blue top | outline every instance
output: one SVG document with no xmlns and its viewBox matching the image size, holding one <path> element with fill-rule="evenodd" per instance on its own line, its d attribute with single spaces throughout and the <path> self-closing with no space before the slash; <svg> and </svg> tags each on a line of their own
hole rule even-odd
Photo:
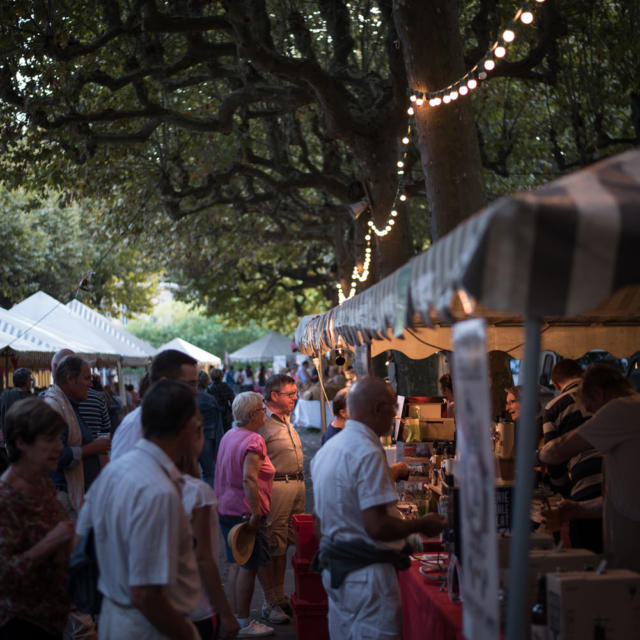
<svg viewBox="0 0 640 640">
<path fill-rule="evenodd" d="M 343 431 L 341 428 L 337 428 L 331 424 L 327 428 L 325 432 L 322 437 L 321 445 L 325 444 L 329 439 Z"/>
<path fill-rule="evenodd" d="M 204 434 L 206 438 L 214 438 L 218 434 L 224 432 L 222 421 L 222 413 L 216 399 L 210 394 L 199 389 L 197 397 L 197 405 L 203 419 L 203 424 Z"/>
</svg>

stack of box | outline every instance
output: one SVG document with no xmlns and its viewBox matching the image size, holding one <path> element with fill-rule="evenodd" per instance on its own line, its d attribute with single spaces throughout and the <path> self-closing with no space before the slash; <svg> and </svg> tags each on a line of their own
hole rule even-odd
<svg viewBox="0 0 640 640">
<path fill-rule="evenodd" d="M 292 559 L 295 582 L 295 591 L 291 599 L 291 603 L 294 613 L 297 637 L 306 640 L 329 640 L 328 624 L 327 619 L 328 608 L 327 595 L 322 584 L 321 575 L 315 572 L 310 571 L 309 566 L 318 548 L 318 542 L 315 535 L 312 516 L 308 514 L 298 514 L 293 516 L 293 526 L 296 536 L 296 552 Z"/>
</svg>

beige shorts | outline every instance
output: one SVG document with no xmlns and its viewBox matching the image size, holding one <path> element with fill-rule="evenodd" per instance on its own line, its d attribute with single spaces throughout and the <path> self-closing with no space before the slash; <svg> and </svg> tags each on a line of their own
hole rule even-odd
<svg viewBox="0 0 640 640">
<path fill-rule="evenodd" d="M 267 519 L 267 524 L 269 539 L 269 549 L 272 556 L 277 556 L 285 554 L 289 545 L 295 545 L 295 536 L 292 524 L 292 515 L 305 512 L 305 483 L 301 480 L 291 480 L 289 481 L 274 481 L 271 496 L 271 509 Z"/>
</svg>

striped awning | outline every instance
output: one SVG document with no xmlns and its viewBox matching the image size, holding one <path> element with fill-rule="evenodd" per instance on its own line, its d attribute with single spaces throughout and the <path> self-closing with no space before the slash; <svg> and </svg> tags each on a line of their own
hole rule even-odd
<svg viewBox="0 0 640 640">
<path fill-rule="evenodd" d="M 430 344 L 434 351 L 447 347 L 449 324 L 468 315 L 483 316 L 494 329 L 494 348 L 514 352 L 523 341 L 513 333 L 527 315 L 543 319 L 543 347 L 563 353 L 560 339 L 576 343 L 576 328 L 581 328 L 590 346 L 577 354 L 577 344 L 563 354 L 574 357 L 591 348 L 604 348 L 613 353 L 635 346 L 621 355 L 627 355 L 640 347 L 640 149 L 633 149 L 533 190 L 497 200 L 375 286 L 321 315 L 304 317 L 296 332 L 296 342 L 303 353 L 317 354 L 340 345 L 374 344 L 377 351 L 402 347 L 405 340 Z"/>
</svg>

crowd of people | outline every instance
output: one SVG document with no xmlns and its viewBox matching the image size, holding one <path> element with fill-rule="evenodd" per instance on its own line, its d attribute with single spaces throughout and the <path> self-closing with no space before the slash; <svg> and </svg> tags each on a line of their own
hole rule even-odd
<svg viewBox="0 0 640 640">
<path fill-rule="evenodd" d="M 301 439 L 290 419 L 300 393 L 314 384 L 310 365 L 267 377 L 259 392 L 256 385 L 235 394 L 222 371 L 198 372 L 196 361 L 180 351 L 168 350 L 155 355 L 141 392 L 141 402 L 113 429 L 103 396 L 95 394 L 89 365 L 67 349 L 52 360 L 53 384 L 40 397 L 29 394 L 30 371 L 16 370 L 14 389 L 0 397 L 0 413 L 8 466 L 0 478 L 0 640 L 20 638 L 192 639 L 272 636 L 275 625 L 289 622 L 293 611 L 284 587 L 288 548 L 294 544 L 293 515 L 305 512 L 305 480 Z M 396 508 L 396 481 L 407 477 L 408 467 L 403 462 L 388 466 L 380 438 L 389 433 L 397 410 L 394 389 L 382 378 L 362 377 L 349 387 L 338 389 L 332 399 L 334 417 L 311 464 L 319 552 L 314 561 L 329 597 L 329 623 L 331 638 L 400 638 L 400 599 L 396 571 L 408 564 L 407 538 L 414 534 L 437 535 L 447 522 L 436 513 L 405 521 Z M 560 512 L 571 521 L 572 543 L 605 552 L 612 566 L 640 569 L 636 541 L 640 529 L 639 496 L 632 465 L 640 452 L 640 397 L 620 373 L 601 364 L 590 367 L 584 375 L 578 364 L 566 359 L 555 366 L 551 377 L 558 394 L 543 410 L 543 440 L 536 456 L 556 490 L 566 497 Z M 92 533 L 100 572 L 98 586 L 103 598 L 98 617 L 77 610 L 66 589 L 67 562 L 74 543 Z M 264 597 L 259 620 L 250 616 L 256 577 Z M 252 548 L 243 556 L 236 544 L 241 529 L 252 538 Z M 511 401 L 507 409 L 515 421 L 520 417 L 517 389 L 510 389 Z M 222 533 L 228 572 L 223 584 L 218 544 Z M 451 378 L 442 378 L 441 387 L 449 392 L 448 405 L 453 410 Z M 603 493 L 602 468 L 608 477 Z"/>
</svg>

